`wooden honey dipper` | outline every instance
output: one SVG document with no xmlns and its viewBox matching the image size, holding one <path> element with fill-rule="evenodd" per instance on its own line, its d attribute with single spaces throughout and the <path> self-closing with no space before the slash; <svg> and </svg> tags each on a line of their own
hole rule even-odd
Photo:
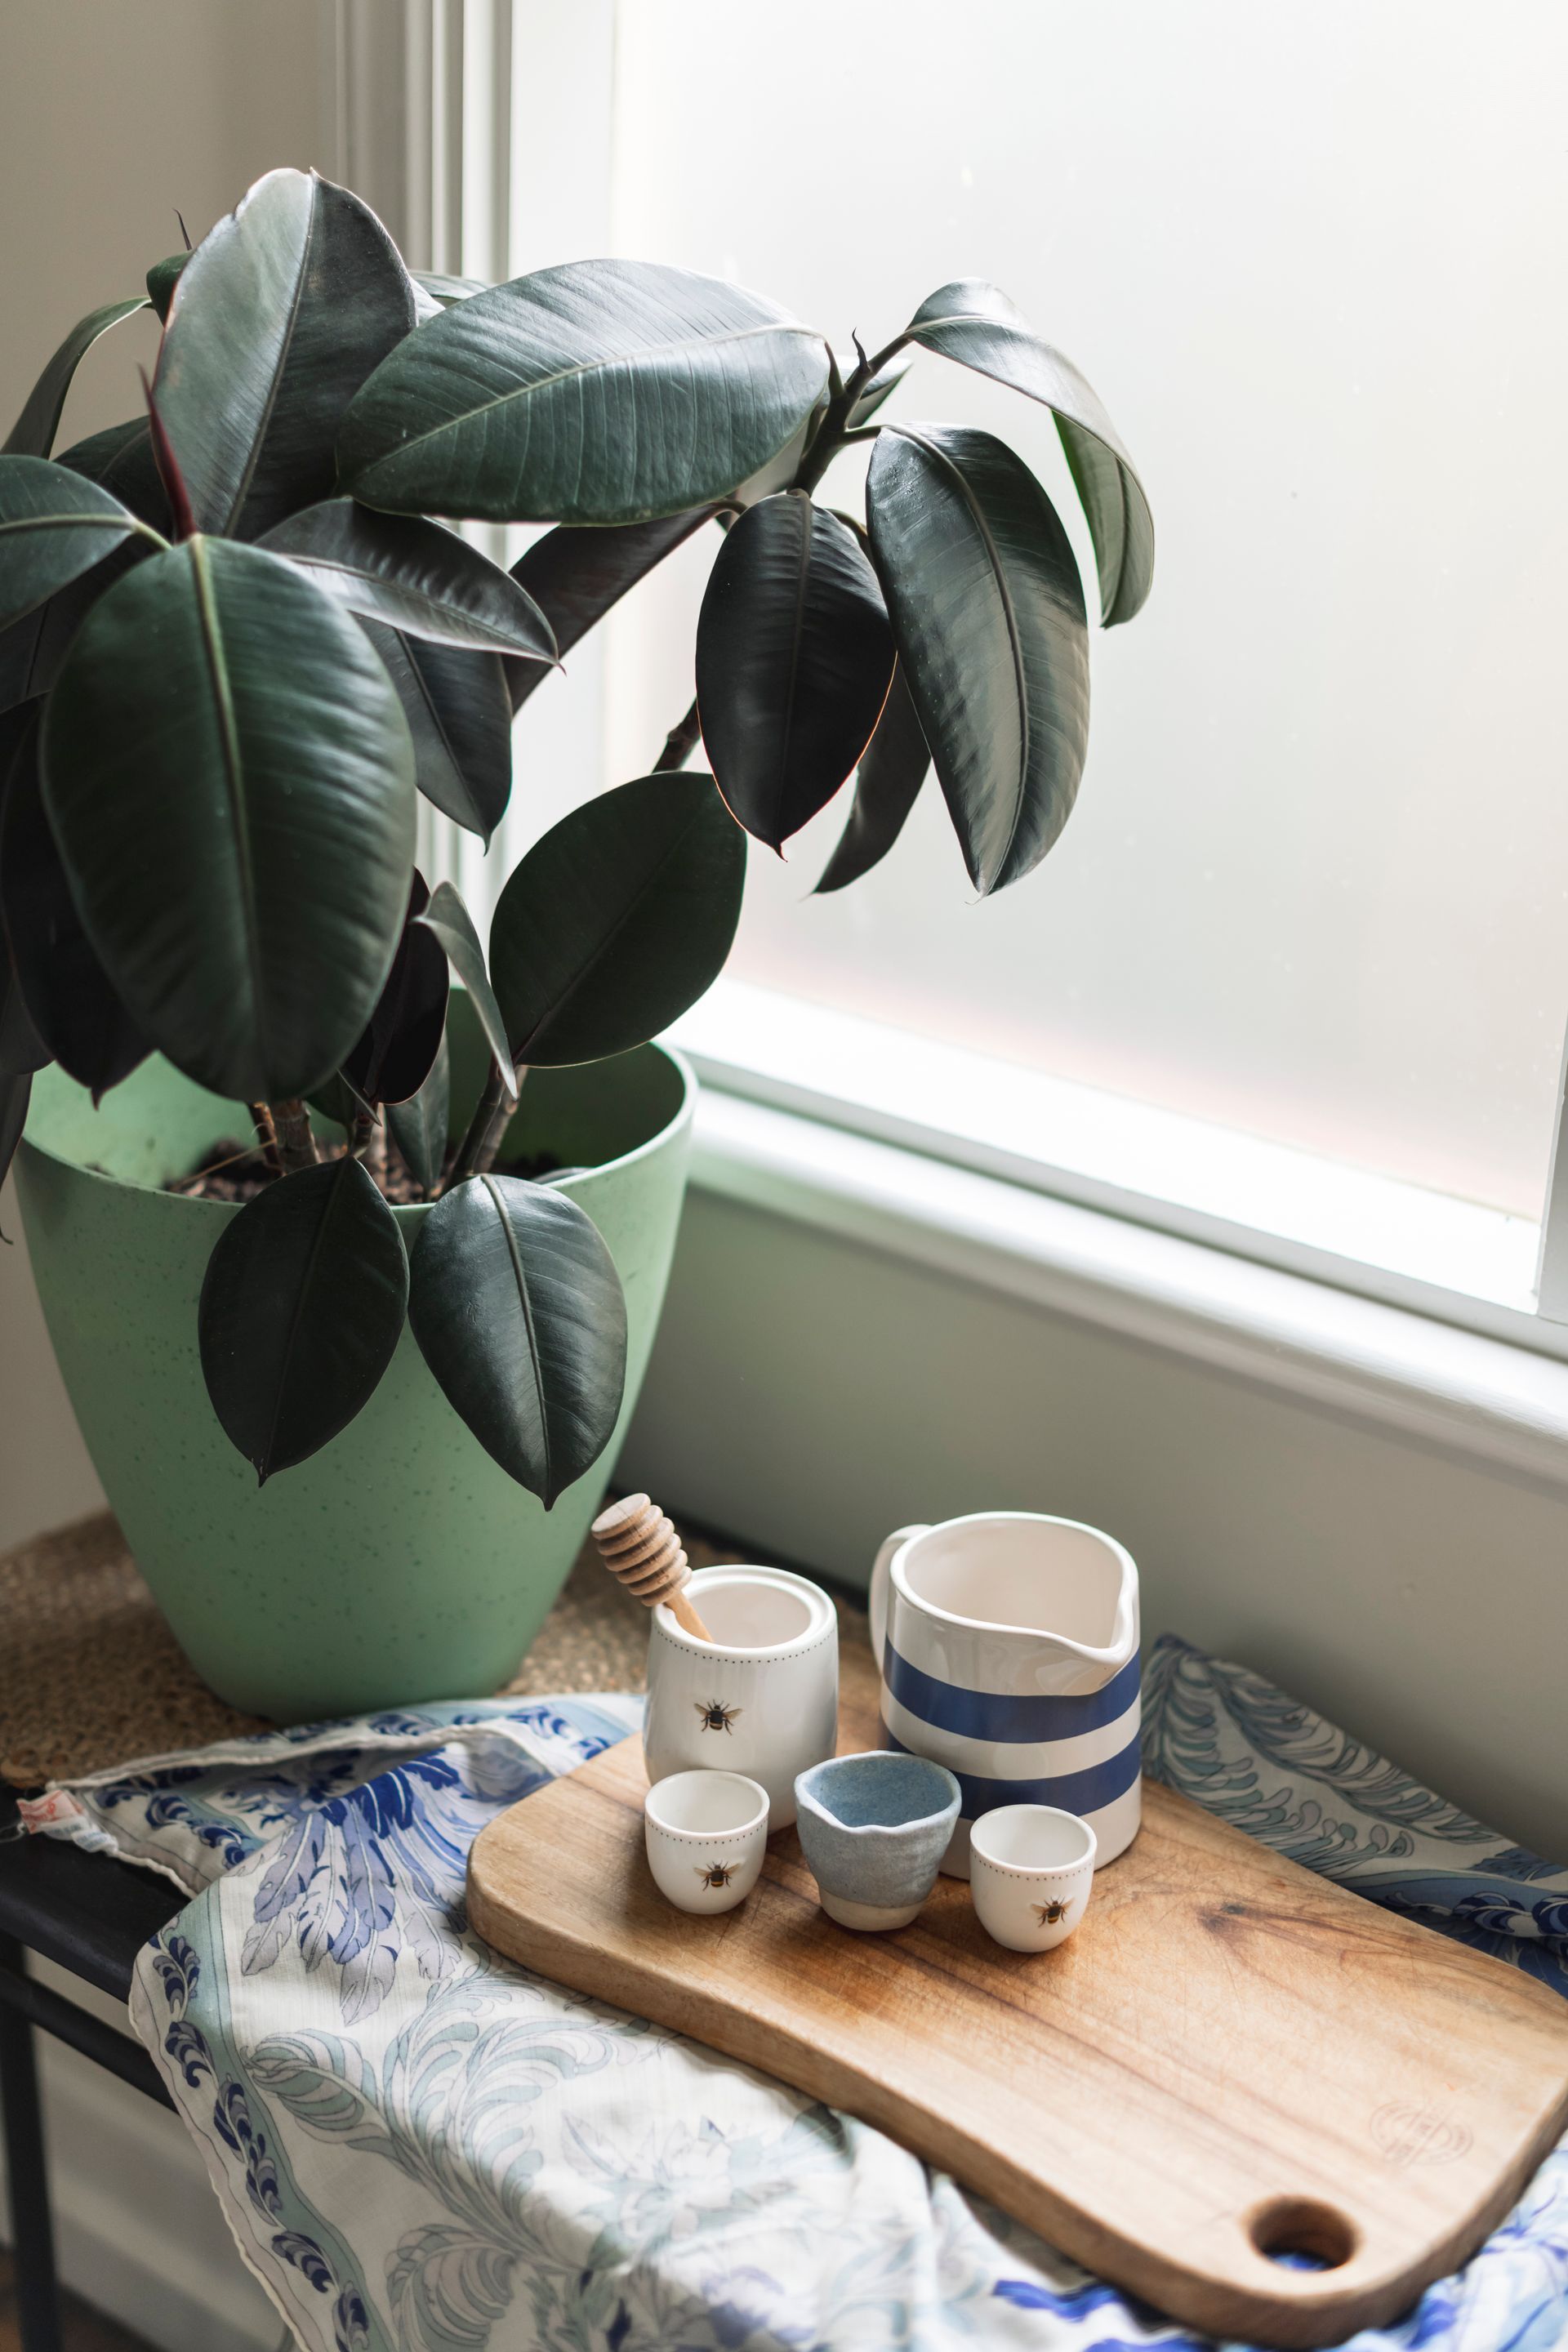
<svg viewBox="0 0 1568 2352">
<path fill-rule="evenodd" d="M 608 1570 L 649 1609 L 665 1601 L 681 1627 L 700 1640 L 713 1642 L 713 1637 L 682 1591 L 691 1576 L 687 1555 L 670 1519 L 644 1494 L 634 1494 L 607 1507 L 592 1524 L 591 1535 Z"/>
</svg>

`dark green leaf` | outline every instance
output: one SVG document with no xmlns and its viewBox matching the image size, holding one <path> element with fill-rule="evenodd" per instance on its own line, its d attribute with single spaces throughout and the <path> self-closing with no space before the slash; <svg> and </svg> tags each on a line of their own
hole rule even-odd
<svg viewBox="0 0 1568 2352">
<path fill-rule="evenodd" d="M 153 541 L 131 536 L 117 550 L 41 605 L 0 632 L 0 710 L 50 688 L 83 617 L 99 596 L 152 551 Z M 171 537 L 173 527 L 168 500 L 153 455 L 149 420 L 143 415 L 90 436 L 63 453 L 56 462 L 100 485 L 161 537 Z"/>
<path fill-rule="evenodd" d="M 79 321 L 50 359 L 4 446 L 4 453 L 48 457 L 66 396 L 79 363 L 96 339 L 118 321 L 148 306 L 141 297 L 103 306 Z"/>
<path fill-rule="evenodd" d="M 344 1062 L 342 1075 L 372 1106 L 406 1101 L 417 1093 L 430 1072 L 444 1038 L 449 982 L 447 956 L 436 937 L 416 921 L 430 902 L 424 877 L 416 872 L 405 926 L 388 978 L 364 1033 Z"/>
<path fill-rule="evenodd" d="M 439 273 L 417 272 L 414 274 L 415 284 L 432 300 L 437 310 L 446 309 L 476 294 L 488 290 L 489 282 L 473 278 Z"/>
<path fill-rule="evenodd" d="M 552 627 L 559 654 L 563 657 L 613 605 L 712 515 L 714 509 L 703 507 L 646 522 L 599 528 L 560 526 L 537 540 L 512 569 L 512 576 L 536 603 Z M 549 673 L 539 662 L 508 658 L 506 669 L 514 712 Z"/>
<path fill-rule="evenodd" d="M 0 1080 L 31 1073 L 47 1065 L 53 1057 L 33 1025 L 21 992 L 9 942 L 0 936 Z"/>
<path fill-rule="evenodd" d="M 0 1080 L 26 1075 L 47 1065 L 52 1057 L 33 1024 L 23 998 L 8 940 L 0 928 Z M 37 703 L 9 710 L 0 717 L 0 845 L 4 839 L 4 813 L 15 783 L 25 784 L 36 775 L 38 709 Z M 5 868 L 0 861 L 0 901 L 4 896 Z"/>
<path fill-rule="evenodd" d="M 147 297 L 161 320 L 166 322 L 176 283 L 191 257 L 189 250 L 181 250 L 151 266 L 145 276 Z"/>
<path fill-rule="evenodd" d="M 826 415 L 829 403 L 829 392 L 825 385 L 811 413 L 802 420 L 790 440 L 752 475 L 735 486 L 732 503 L 738 509 L 747 508 L 794 485 L 807 446 Z"/>
<path fill-rule="evenodd" d="M 84 617 L 103 593 L 153 552 L 150 541 L 132 537 L 106 558 L 39 606 L 0 632 L 0 712 L 50 690 Z"/>
<path fill-rule="evenodd" d="M 468 992 L 498 1067 L 511 1080 L 511 1060 L 504 1022 L 494 995 L 479 938 L 461 896 L 451 883 L 443 880 L 433 894 L 426 908 L 415 921 L 429 929 L 439 942 L 458 982 Z"/>
<path fill-rule="evenodd" d="M 310 1109 L 342 1129 L 346 1134 L 352 1127 L 358 1106 L 354 1092 L 346 1082 L 341 1071 L 331 1076 L 309 1092 L 305 1098 Z"/>
<path fill-rule="evenodd" d="M 867 478 L 869 535 L 910 694 L 973 882 L 983 896 L 1030 871 L 1052 846 L 1071 812 L 1087 751 L 1089 713 L 1087 625 L 1081 583 L 1063 526 L 1041 488 L 1018 458 L 993 436 L 966 427 L 897 425 L 881 429 Z"/>
<path fill-rule="evenodd" d="M 421 638 L 468 649 L 530 655 L 535 663 L 555 661 L 555 643 L 543 614 L 514 578 L 454 533 L 419 518 L 380 514 L 345 498 L 331 499 L 284 520 L 258 542 L 302 570 L 317 586 L 355 613 Z"/>
<path fill-rule="evenodd" d="M 4 1182 L 26 1124 L 33 1074 L 26 1073 L 10 1076 L 0 1076 L 0 1183 Z"/>
<path fill-rule="evenodd" d="M 847 420 L 850 428 L 858 428 L 879 410 L 908 373 L 910 362 L 895 360 L 876 373 L 867 383 L 852 404 Z"/>
<path fill-rule="evenodd" d="M 400 700 L 413 741 L 417 786 L 433 805 L 488 845 L 510 799 L 512 781 L 511 712 L 502 656 L 435 645 L 365 621 L 362 625 L 384 663 Z"/>
<path fill-rule="evenodd" d="M 878 864 L 892 845 L 911 810 L 930 764 L 930 755 L 901 667 L 898 665 L 875 732 L 859 762 L 855 795 L 846 827 L 816 888 L 818 895 L 834 892 L 859 878 Z"/>
<path fill-rule="evenodd" d="M 1050 406 L 1083 505 L 1097 558 L 1102 621 L 1107 626 L 1133 618 L 1148 596 L 1153 565 L 1153 527 L 1148 503 L 1131 461 L 1098 397 L 1071 362 L 1036 335 L 1005 295 L 983 280 L 961 280 L 945 286 L 922 303 L 907 330 L 912 340 Z"/>
<path fill-rule="evenodd" d="M 0 910 L 27 1021 L 41 1043 L 40 1058 L 26 1066 L 36 1067 L 52 1058 L 92 1094 L 95 1102 L 145 1059 L 151 1048 L 123 1008 L 83 929 L 42 803 L 36 720 L 23 739 L 12 762 L 0 835 Z"/>
<path fill-rule="evenodd" d="M 213 1249 L 202 1287 L 198 1320 L 201 1362 L 209 1397 L 227 1437 L 257 1469 L 259 1482 L 313 1455 L 354 1418 L 373 1394 L 396 1348 L 408 1299 L 408 1264 L 395 1216 L 360 1161 L 347 1156 L 274 1181 L 229 1220 Z"/>
<path fill-rule="evenodd" d="M 570 1196 L 521 1181 L 491 1175 L 467 1181 L 443 1196 L 425 1219 L 415 1253 L 408 1317 L 425 1360 L 460 1419 L 502 1468 L 550 1508 L 565 1489 L 592 1467 L 614 1433 L 624 1391 L 626 1343 L 625 1304 L 614 1261 L 592 1221 Z"/>
<path fill-rule="evenodd" d="M 608 259 L 549 268 L 472 297 L 429 322 L 379 367 L 353 402 L 339 441 L 342 484 L 367 504 L 393 509 L 495 520 L 618 524 L 651 519 L 719 500 L 784 446 L 814 405 L 826 379 L 827 355 L 820 338 L 763 299 L 719 281 L 662 266 Z"/>
<path fill-rule="evenodd" d="M 518 865 L 498 901 L 491 934 L 492 974 L 515 1061 L 553 1066 L 592 1061 L 629 1049 L 661 1032 L 705 992 L 723 964 L 738 922 L 744 884 L 745 840 L 705 773 L 678 771 L 628 782 L 585 803 L 552 828 Z"/>
<path fill-rule="evenodd" d="M 837 791 L 867 746 L 887 694 L 894 662 L 893 640 L 877 577 L 852 530 L 801 490 L 783 492 L 747 510 L 729 531 L 709 580 L 696 633 L 696 678 L 703 739 L 724 801 L 745 829 L 777 850 Z"/>
<path fill-rule="evenodd" d="M 283 168 L 267 174 L 199 246 L 178 278 L 160 355 L 153 391 L 202 530 L 251 538 L 333 490 L 333 438 L 351 398 L 373 369 L 414 327 L 415 312 L 411 283 L 382 224 L 355 196 L 318 176 Z"/>
<path fill-rule="evenodd" d="M 37 608 L 134 535 L 147 536 L 146 529 L 110 493 L 67 467 L 29 457 L 0 457 L 0 623 L 11 624 Z"/>
<path fill-rule="evenodd" d="M 143 415 L 91 436 L 62 453 L 57 461 L 110 491 L 136 516 L 165 538 L 172 536 L 172 521 L 167 497 L 153 454 L 150 421 Z"/>
<path fill-rule="evenodd" d="M 388 1107 L 385 1116 L 391 1136 L 423 1193 L 427 1196 L 435 1190 L 443 1171 L 448 1141 L 450 1080 L 449 1047 L 444 1033 L 435 1063 L 419 1091 L 407 1102 Z"/>
<path fill-rule="evenodd" d="M 133 1019 L 180 1069 L 214 1092 L 248 1102 L 300 1096 L 337 1067 L 366 1024 L 391 966 L 409 889 L 415 816 L 412 751 L 395 692 L 361 628 L 279 559 L 255 549 L 197 537 L 148 561 L 105 593 L 83 623 L 49 702 L 44 739 L 45 801 L 88 934 Z"/>
</svg>

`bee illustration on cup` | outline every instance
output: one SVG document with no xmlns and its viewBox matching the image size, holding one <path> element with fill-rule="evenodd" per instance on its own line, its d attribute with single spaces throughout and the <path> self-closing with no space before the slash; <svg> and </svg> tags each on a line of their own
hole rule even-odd
<svg viewBox="0 0 1568 2352">
<path fill-rule="evenodd" d="M 740 1707 L 727 1706 L 717 1700 L 706 1702 L 693 1701 L 693 1705 L 701 1718 L 701 1727 L 704 1731 L 731 1733 L 732 1725 L 744 1710 Z"/>
<path fill-rule="evenodd" d="M 1058 1925 L 1066 1915 L 1068 1906 L 1065 1899 L 1052 1898 L 1042 1904 L 1037 1903 L 1032 1906 L 1039 1924 L 1042 1927 Z"/>
<path fill-rule="evenodd" d="M 728 1886 L 738 1864 L 716 1862 L 696 1866 L 702 1886 L 710 1889 L 721 1889 Z"/>
</svg>

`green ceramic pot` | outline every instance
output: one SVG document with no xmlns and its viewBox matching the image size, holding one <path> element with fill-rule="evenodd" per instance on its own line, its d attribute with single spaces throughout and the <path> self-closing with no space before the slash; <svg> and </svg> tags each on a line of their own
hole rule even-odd
<svg viewBox="0 0 1568 2352">
<path fill-rule="evenodd" d="M 494 1691 L 510 1676 L 555 1599 L 598 1506 L 644 1375 L 669 1271 L 689 1160 L 695 1077 L 675 1054 L 652 1045 L 599 1065 L 531 1073 L 503 1151 L 544 1151 L 585 1171 L 562 1183 L 593 1217 L 614 1255 L 626 1291 L 630 1344 L 622 1423 L 595 1469 L 562 1496 L 550 1514 L 493 1463 L 446 1403 L 405 1327 L 392 1363 L 366 1409 L 326 1449 L 262 1486 L 216 1424 L 200 1375 L 195 1319 L 203 1273 L 216 1236 L 237 1208 L 161 1191 L 221 1136 L 248 1136 L 246 1112 L 203 1091 L 160 1058 L 146 1063 L 94 1111 L 89 1095 L 54 1068 L 37 1076 L 16 1179 L 27 1243 L 53 1346 L 87 1445 L 135 1558 L 188 1655 L 209 1685 L 232 1704 L 284 1723 Z M 453 996 L 454 1123 L 478 1093 L 479 1057 L 471 1008 Z M 410 1249 L 426 1207 L 395 1211 Z"/>
</svg>

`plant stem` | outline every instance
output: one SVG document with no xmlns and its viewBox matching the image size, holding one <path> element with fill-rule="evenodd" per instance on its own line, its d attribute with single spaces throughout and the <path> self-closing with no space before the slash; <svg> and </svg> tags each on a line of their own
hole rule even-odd
<svg viewBox="0 0 1568 2352">
<path fill-rule="evenodd" d="M 317 1165 L 318 1156 L 307 1107 L 302 1098 L 292 1097 L 269 1108 L 282 1171 L 287 1174 Z"/>
<path fill-rule="evenodd" d="M 477 1175 L 488 1174 L 492 1168 L 510 1122 L 517 1108 L 522 1085 L 528 1075 L 528 1065 L 515 1065 L 513 1070 L 513 1090 L 510 1099 L 503 1099 L 491 1116 L 476 1154 L 473 1172 Z"/>
<path fill-rule="evenodd" d="M 657 773 L 680 769 L 700 738 L 700 727 L 698 703 L 694 698 L 688 709 L 670 730 L 652 772 Z"/>
<path fill-rule="evenodd" d="M 489 1171 L 515 1107 L 527 1066 L 505 1075 L 492 1060 L 489 1076 L 468 1124 L 444 1189 L 447 1190 L 469 1177 Z"/>
<path fill-rule="evenodd" d="M 387 1148 L 388 1133 L 384 1117 L 378 1113 L 370 1117 L 368 1136 L 363 1157 L 366 1170 L 379 1189 L 384 1193 L 387 1172 Z"/>
<path fill-rule="evenodd" d="M 282 1174 L 282 1164 L 279 1152 L 270 1108 L 264 1102 L 253 1102 L 248 1107 L 256 1133 L 270 1171 L 275 1177 Z"/>
<path fill-rule="evenodd" d="M 374 1114 L 363 1107 L 355 1105 L 348 1139 L 349 1155 L 363 1160 L 366 1159 L 375 1129 Z"/>
</svg>

